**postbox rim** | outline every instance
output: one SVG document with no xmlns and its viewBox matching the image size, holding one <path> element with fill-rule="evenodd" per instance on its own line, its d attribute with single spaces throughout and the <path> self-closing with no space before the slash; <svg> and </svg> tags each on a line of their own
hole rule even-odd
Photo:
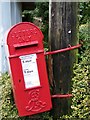
<svg viewBox="0 0 90 120">
<path fill-rule="evenodd" d="M 30 22 L 20 22 L 12 26 L 11 27 L 8 31 L 7 36 L 7 45 L 8 43 L 8 39 L 9 35 L 13 28 L 14 28 L 21 24 L 29 24 L 33 26 L 37 29 L 38 29 L 38 30 L 40 33 L 43 40 L 44 36 L 41 30 L 39 30 L 41 29 L 37 27 L 37 26 Z"/>
</svg>

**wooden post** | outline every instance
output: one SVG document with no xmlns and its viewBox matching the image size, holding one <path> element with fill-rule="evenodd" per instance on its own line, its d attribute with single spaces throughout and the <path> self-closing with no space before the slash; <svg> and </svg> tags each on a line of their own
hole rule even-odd
<svg viewBox="0 0 90 120">
<path fill-rule="evenodd" d="M 77 36 L 77 3 L 65 2 L 52 2 L 51 4 L 50 2 L 51 9 L 48 10 L 51 10 L 51 14 L 49 18 L 50 29 L 49 40 L 49 46 L 51 51 L 59 49 L 65 48 L 71 45 L 76 45 L 78 41 Z M 49 77 L 52 87 L 52 94 L 66 94 L 71 92 L 71 84 L 72 72 L 72 68 L 75 61 L 76 63 L 76 51 L 78 50 L 72 50 L 74 51 L 69 51 L 62 53 L 56 54 L 49 57 Z M 53 118 L 58 118 L 64 114 L 68 114 L 70 111 L 70 100 L 69 100 L 66 98 L 54 98 L 52 99 L 53 103 L 53 107 L 52 114 Z"/>
</svg>

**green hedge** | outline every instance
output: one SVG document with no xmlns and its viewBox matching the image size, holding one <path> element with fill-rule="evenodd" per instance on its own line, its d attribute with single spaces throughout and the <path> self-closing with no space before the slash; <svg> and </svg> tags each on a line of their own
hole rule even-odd
<svg viewBox="0 0 90 120">
<path fill-rule="evenodd" d="M 0 101 L 1 101 L 0 112 L 1 115 L 0 115 L 2 119 L 0 120 L 9 120 L 11 119 L 16 120 L 14 119 L 19 120 L 28 120 L 28 118 L 31 119 L 28 117 L 19 117 L 18 115 L 18 111 L 17 111 L 13 96 L 13 93 L 11 85 L 11 81 L 10 77 L 7 73 L 2 75 L 2 80 L 0 82 L 0 86 L 2 91 L 0 97 L 1 100 Z"/>
<path fill-rule="evenodd" d="M 3 75 L 2 76 L 2 80 L 0 82 L 0 87 L 2 88 L 1 101 L 0 111 L 1 113 L 2 119 L 3 119 L 7 118 L 5 119 L 12 118 L 18 118 L 17 112 L 14 101 L 12 93 L 11 84 L 9 75 L 7 73 Z"/>
<path fill-rule="evenodd" d="M 90 83 L 89 85 L 90 81 L 90 73 L 89 68 L 90 70 L 90 64 L 89 59 L 90 61 L 90 54 L 88 49 L 85 53 L 85 57 L 84 55 L 83 59 L 79 64 L 75 65 L 74 70 L 74 78 L 72 79 L 73 83 L 72 90 L 73 97 L 72 101 L 72 105 L 71 107 L 73 111 L 72 112 L 72 117 L 79 118 L 86 118 L 90 119 Z"/>
</svg>

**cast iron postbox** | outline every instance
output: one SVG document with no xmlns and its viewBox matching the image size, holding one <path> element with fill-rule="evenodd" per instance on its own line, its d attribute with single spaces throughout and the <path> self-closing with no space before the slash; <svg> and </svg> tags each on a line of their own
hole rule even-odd
<svg viewBox="0 0 90 120">
<path fill-rule="evenodd" d="M 34 24 L 26 22 L 22 22 L 24 23 L 20 23 L 11 28 L 9 32 L 7 37 L 7 41 L 9 52 L 9 58 L 11 70 L 12 78 L 12 84 L 14 95 L 16 105 L 20 116 L 32 115 L 38 113 L 50 110 L 52 108 L 51 97 L 49 87 L 47 74 L 46 69 L 45 58 L 44 54 L 43 41 L 43 35 L 39 28 L 34 25 Z"/>
</svg>

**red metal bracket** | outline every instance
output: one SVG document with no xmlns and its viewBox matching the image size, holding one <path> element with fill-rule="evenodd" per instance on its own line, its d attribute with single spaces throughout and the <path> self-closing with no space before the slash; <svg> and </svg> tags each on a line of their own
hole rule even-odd
<svg viewBox="0 0 90 120">
<path fill-rule="evenodd" d="M 50 55 L 63 52 L 75 49 L 81 47 L 81 44 L 77 44 L 76 46 L 70 46 L 69 44 L 70 47 L 58 50 L 54 51 L 52 51 L 44 53 L 44 55 Z"/>
<path fill-rule="evenodd" d="M 75 46 L 68 45 L 70 46 L 67 48 L 62 49 L 48 52 L 44 53 L 44 55 L 50 55 L 59 53 L 71 50 L 81 47 L 81 44 L 78 44 Z M 69 98 L 73 96 L 72 94 L 58 94 L 54 95 L 51 95 L 52 98 Z"/>
<path fill-rule="evenodd" d="M 56 94 L 58 95 L 53 95 L 50 97 L 55 98 L 68 98 L 74 96 L 71 94 Z"/>
</svg>

